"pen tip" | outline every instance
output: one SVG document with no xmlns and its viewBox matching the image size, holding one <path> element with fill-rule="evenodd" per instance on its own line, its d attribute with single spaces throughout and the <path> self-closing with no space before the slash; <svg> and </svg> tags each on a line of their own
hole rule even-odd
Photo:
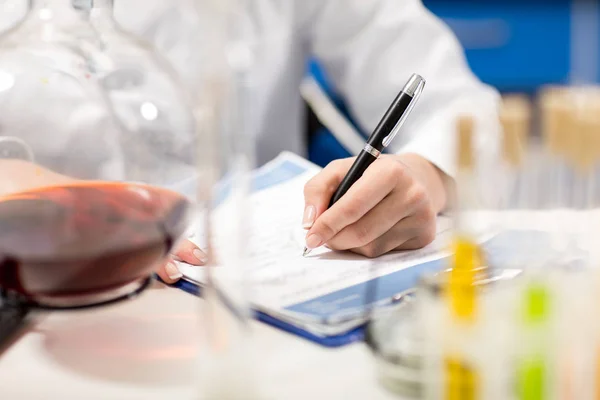
<svg viewBox="0 0 600 400">
<path fill-rule="evenodd" d="M 303 253 L 303 257 L 307 256 L 311 251 L 311 250 L 306 247 L 305 246 Z"/>
</svg>

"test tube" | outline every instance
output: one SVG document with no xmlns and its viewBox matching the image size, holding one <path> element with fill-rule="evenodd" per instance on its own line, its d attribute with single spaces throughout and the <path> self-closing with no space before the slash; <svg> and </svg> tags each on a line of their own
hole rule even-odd
<svg viewBox="0 0 600 400">
<path fill-rule="evenodd" d="M 473 147 L 474 137 L 474 120 L 469 116 L 460 117 L 457 123 L 458 142 L 457 149 L 458 170 L 457 175 L 457 210 L 455 218 L 455 236 L 453 243 L 451 265 L 446 294 L 448 309 L 448 316 L 443 348 L 443 379 L 445 398 L 449 400 L 476 399 L 481 397 L 481 379 L 476 351 L 476 335 L 475 330 L 478 314 L 478 295 L 475 283 L 478 268 L 482 266 L 480 249 L 477 243 L 469 211 L 473 211 L 477 203 L 477 188 L 475 174 L 475 156 Z"/>
<path fill-rule="evenodd" d="M 571 108 L 568 120 L 570 127 L 570 132 L 567 142 L 567 158 L 572 170 L 572 175 L 573 181 L 570 189 L 571 195 L 570 203 L 572 208 L 578 210 L 586 208 L 587 204 L 587 199 L 588 179 L 592 174 L 594 165 L 594 151 L 588 127 L 590 118 L 587 111 L 590 99 L 590 93 L 581 90 L 574 90 L 571 96 Z"/>
<path fill-rule="evenodd" d="M 578 118 L 578 122 L 580 138 L 579 156 L 580 160 L 579 167 L 584 179 L 582 190 L 582 205 L 584 209 L 591 210 L 595 207 L 596 203 L 595 193 L 598 188 L 596 182 L 600 156 L 600 95 L 595 94 L 590 96 Z"/>
<path fill-rule="evenodd" d="M 418 325 L 423 335 L 422 345 L 423 355 L 423 363 L 421 375 L 421 380 L 423 384 L 422 393 L 422 399 L 433 400 L 442 399 L 446 394 L 444 382 L 444 375 L 443 360 L 444 352 L 443 345 L 445 316 L 448 311 L 444 297 L 444 285 L 448 283 L 439 278 L 448 277 L 441 275 L 426 274 L 420 278 L 418 285 L 417 306 Z"/>
<path fill-rule="evenodd" d="M 469 117 L 462 117 L 457 121 L 458 145 L 457 158 L 458 162 L 457 179 L 457 208 L 455 216 L 455 237 L 453 243 L 453 250 L 452 269 L 449 281 L 449 296 L 451 308 L 456 316 L 460 318 L 469 319 L 475 315 L 475 294 L 472 290 L 472 286 L 475 270 L 482 265 L 481 255 L 476 236 L 477 229 L 473 223 L 474 217 L 472 213 L 477 207 L 477 185 L 475 172 L 474 135 L 474 120 Z"/>
<path fill-rule="evenodd" d="M 505 184 L 500 192 L 501 202 L 500 209 L 506 210 L 511 209 L 517 209 L 524 206 L 522 196 L 522 192 L 525 187 L 523 173 L 527 147 L 527 130 L 529 121 L 528 106 L 527 100 L 524 97 L 518 96 L 503 97 L 500 113 L 500 122 L 502 130 L 502 148 L 503 174 Z"/>
<path fill-rule="evenodd" d="M 550 249 L 550 256 L 555 264 L 562 264 L 568 258 L 573 246 L 569 232 L 573 214 L 571 209 L 573 205 L 573 186 L 574 178 L 573 167 L 574 141 L 572 137 L 575 133 L 576 128 L 573 118 L 575 114 L 573 94 L 571 90 L 565 87 L 549 87 L 542 94 L 540 102 L 542 121 L 542 130 L 545 150 L 544 167 L 546 174 L 542 191 L 547 199 L 546 208 L 554 213 L 552 232 L 552 249 Z"/>
<path fill-rule="evenodd" d="M 556 390 L 562 400 L 586 400 L 594 398 L 594 380 L 596 372 L 596 361 L 598 357 L 598 353 L 589 349 L 597 349 L 596 328 L 595 318 L 590 318 L 590 309 L 593 303 L 594 283 L 590 269 L 581 269 L 565 268 L 554 272 L 552 282 L 555 294 L 554 306 L 556 315 L 555 328 L 556 332 L 555 343 L 550 346 L 556 349 L 552 355 L 555 357 L 554 367 L 556 368 L 557 380 Z"/>
<path fill-rule="evenodd" d="M 541 93 L 540 103 L 542 135 L 545 152 L 545 168 L 548 172 L 543 191 L 546 195 L 548 208 L 562 209 L 568 205 L 567 192 L 566 188 L 569 180 L 569 172 L 567 160 L 569 135 L 571 127 L 570 119 L 572 104 L 569 100 L 569 91 L 563 87 L 548 87 Z"/>
<path fill-rule="evenodd" d="M 590 348 L 595 349 L 591 360 L 584 358 L 583 362 L 590 362 L 586 365 L 592 371 L 591 375 L 583 375 L 589 387 L 586 398 L 600 399 L 600 322 L 597 317 L 600 301 L 598 296 L 600 283 L 600 274 L 597 269 L 600 256 L 597 244 L 598 237 L 597 232 L 599 223 L 597 189 L 598 191 L 598 172 L 600 157 L 600 95 L 595 91 L 586 104 L 579 118 L 579 124 L 583 138 L 588 144 L 587 155 L 590 159 L 591 166 L 588 170 L 587 200 L 586 209 L 582 210 L 583 215 L 582 222 L 584 226 L 581 233 L 581 238 L 585 240 L 585 249 L 588 250 L 587 271 L 594 279 L 590 279 L 592 288 L 587 287 L 586 296 L 587 303 L 581 306 L 582 296 L 570 296 L 569 300 L 573 303 L 579 300 L 573 308 L 579 310 L 577 323 L 581 327 L 575 331 L 578 335 L 572 341 L 576 343 L 577 338 L 581 344 L 579 348 L 582 353 L 587 356 Z M 590 314 L 597 318 L 588 319 Z M 586 337 L 582 338 L 586 333 L 592 337 Z M 582 292 L 578 287 L 578 291 Z"/>
<path fill-rule="evenodd" d="M 541 275 L 535 274 L 526 279 L 520 288 L 520 299 L 517 317 L 514 321 L 519 339 L 517 343 L 517 351 L 515 363 L 516 398 L 520 400 L 541 400 L 557 398 L 556 387 L 551 386 L 555 381 L 555 369 L 552 341 L 551 321 L 553 309 L 553 294 L 549 284 Z"/>
<path fill-rule="evenodd" d="M 538 166 L 534 159 L 532 152 L 528 152 L 529 133 L 531 117 L 531 108 L 529 100 L 525 96 L 515 95 L 503 97 L 500 115 L 500 121 L 503 133 L 502 144 L 502 153 L 507 181 L 502 195 L 505 197 L 503 209 L 511 208 L 516 209 L 527 208 L 536 204 Z"/>
<path fill-rule="evenodd" d="M 500 112 L 500 120 L 502 131 L 502 152 L 505 178 L 507 183 L 504 187 L 504 205 L 503 210 L 508 212 L 503 213 L 502 221 L 506 224 L 504 231 L 525 230 L 524 239 L 516 242 L 510 251 L 514 253 L 504 258 L 503 265 L 494 265 L 503 268 L 513 268 L 521 270 L 528 268 L 526 264 L 541 263 L 546 254 L 541 254 L 541 249 L 535 247 L 534 236 L 531 232 L 531 224 L 523 225 L 523 221 L 529 221 L 523 217 L 524 213 L 529 214 L 541 207 L 543 197 L 541 179 L 544 175 L 542 165 L 542 158 L 538 150 L 529 145 L 529 135 L 531 124 L 532 114 L 530 101 L 525 96 L 511 96 L 503 98 L 502 106 Z"/>
</svg>

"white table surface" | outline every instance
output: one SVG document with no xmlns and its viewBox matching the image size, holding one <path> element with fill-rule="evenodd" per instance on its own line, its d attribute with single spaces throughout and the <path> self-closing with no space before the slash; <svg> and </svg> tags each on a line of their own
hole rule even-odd
<svg viewBox="0 0 600 400">
<path fill-rule="evenodd" d="M 6 350 L 0 354 L 0 400 L 96 399 L 141 400 L 162 399 L 199 400 L 198 375 L 199 337 L 202 324 L 199 299 L 182 291 L 157 283 L 138 298 L 105 308 L 73 312 L 56 312 L 38 316 L 33 324 Z M 257 362 L 269 365 L 267 382 L 269 392 L 276 399 L 354 399 L 387 400 L 397 399 L 377 383 L 372 356 L 364 344 L 358 343 L 336 349 L 325 348 L 258 322 L 253 322 L 253 339 L 257 348 L 265 353 Z"/>
</svg>

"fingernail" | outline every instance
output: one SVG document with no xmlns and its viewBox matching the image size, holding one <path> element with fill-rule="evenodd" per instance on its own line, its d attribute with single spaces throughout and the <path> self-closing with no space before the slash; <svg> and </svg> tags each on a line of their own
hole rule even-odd
<svg viewBox="0 0 600 400">
<path fill-rule="evenodd" d="M 307 237 L 306 242 L 306 247 L 310 249 L 314 249 L 320 247 L 323 243 L 322 239 L 317 235 L 316 234 L 312 234 Z"/>
<path fill-rule="evenodd" d="M 176 280 L 182 277 L 183 275 L 178 269 L 176 265 L 172 262 L 168 262 L 165 268 L 166 272 L 170 279 L 175 280 Z"/>
<path fill-rule="evenodd" d="M 194 257 L 198 259 L 197 260 L 204 264 L 208 261 L 208 257 L 203 252 L 198 249 L 194 249 L 193 252 Z"/>
<path fill-rule="evenodd" d="M 311 228 L 314 222 L 316 214 L 316 209 L 314 206 L 310 205 L 305 208 L 303 218 L 302 225 L 303 223 L 303 228 L 307 229 Z"/>
</svg>

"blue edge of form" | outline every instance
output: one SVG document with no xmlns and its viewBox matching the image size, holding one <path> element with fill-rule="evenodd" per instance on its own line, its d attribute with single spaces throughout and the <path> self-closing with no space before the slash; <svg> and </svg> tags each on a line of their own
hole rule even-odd
<svg viewBox="0 0 600 400">
<path fill-rule="evenodd" d="M 255 318 L 262 322 L 289 333 L 293 334 L 326 347 L 339 347 L 353 343 L 364 339 L 364 326 L 358 327 L 350 331 L 340 335 L 323 337 L 315 335 L 294 326 L 290 324 L 277 319 L 262 312 L 254 311 Z M 188 293 L 196 296 L 200 296 L 200 288 L 194 284 L 184 280 L 180 281 L 170 286 L 180 289 Z"/>
<path fill-rule="evenodd" d="M 365 324 L 341 334 L 328 336 L 319 336 L 286 322 L 277 319 L 261 311 L 253 310 L 255 319 L 284 331 L 298 336 L 323 346 L 332 348 L 339 347 L 363 340 L 365 336 Z M 376 297 L 375 301 L 391 297 L 391 290 L 395 293 L 414 287 L 418 281 L 418 277 L 423 273 L 439 271 L 444 268 L 446 258 L 443 258 L 416 265 L 407 269 L 397 271 L 391 274 L 387 275 L 388 280 L 374 279 L 379 283 L 384 283 L 383 287 L 375 289 L 380 292 Z M 201 288 L 195 284 L 185 280 L 182 280 L 169 286 L 177 288 L 196 296 L 201 296 Z M 359 287 L 365 287 L 373 283 L 373 279 L 335 293 L 343 293 L 346 289 L 351 289 L 355 290 Z M 294 309 L 298 311 L 297 306 L 309 303 L 306 302 L 287 309 Z M 322 298 L 326 299 L 327 295 Z"/>
</svg>

